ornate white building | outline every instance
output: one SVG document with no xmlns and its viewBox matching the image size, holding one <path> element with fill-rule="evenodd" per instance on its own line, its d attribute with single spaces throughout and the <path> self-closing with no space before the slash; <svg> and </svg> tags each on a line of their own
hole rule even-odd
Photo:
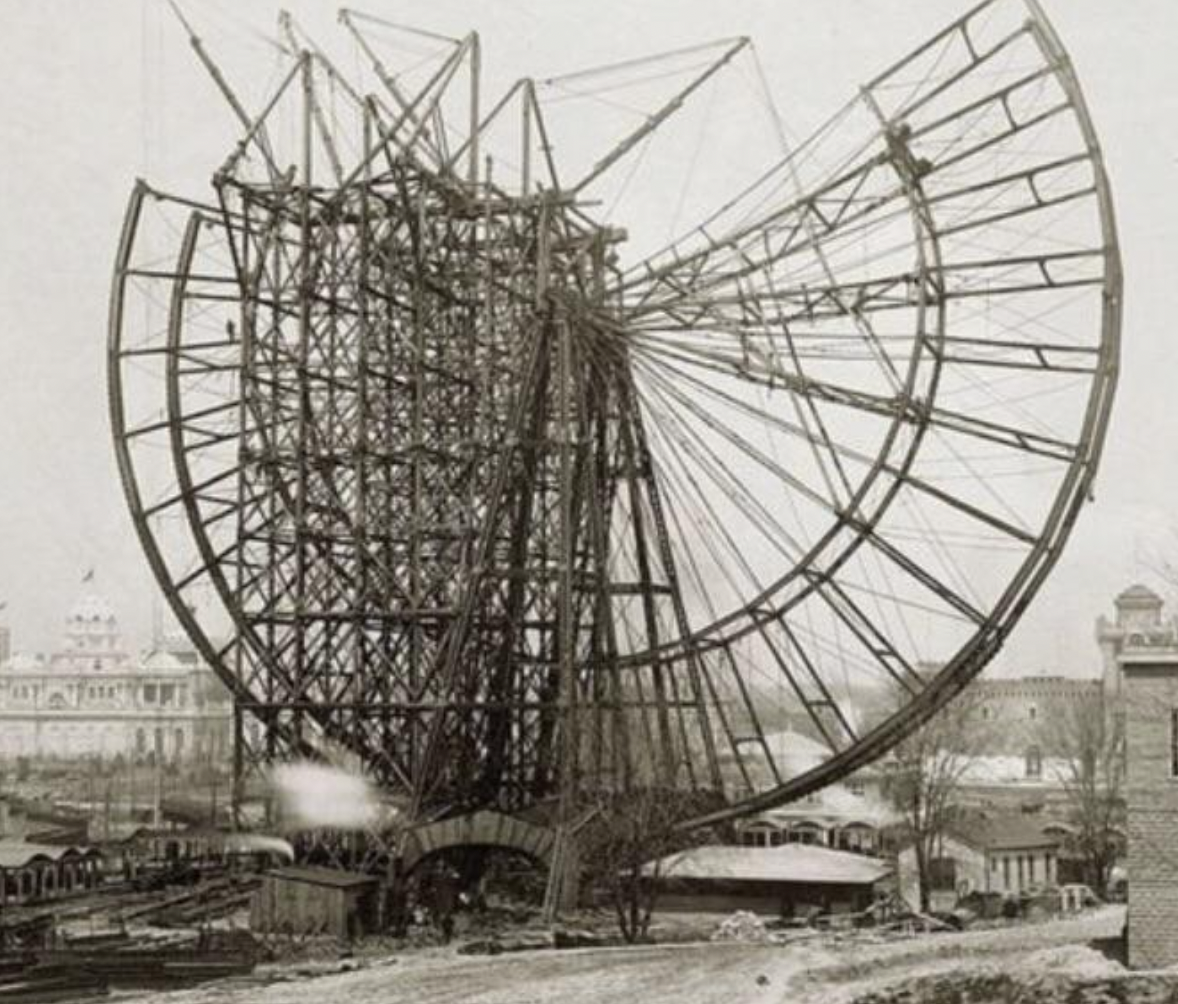
<svg viewBox="0 0 1178 1004">
<path fill-rule="evenodd" d="M 158 754 L 164 761 L 193 763 L 226 760 L 231 753 L 232 701 L 226 688 L 186 641 L 172 636 L 136 658 L 125 652 L 117 620 L 107 601 L 92 594 L 83 597 L 67 615 L 61 647 L 50 656 L 15 654 L 0 664 L 0 758 L 63 759 L 86 757 L 144 759 Z"/>
</svg>

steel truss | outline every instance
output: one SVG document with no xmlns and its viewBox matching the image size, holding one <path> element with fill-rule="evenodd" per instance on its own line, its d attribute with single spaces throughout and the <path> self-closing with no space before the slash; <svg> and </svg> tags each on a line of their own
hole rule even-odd
<svg viewBox="0 0 1178 1004">
<path fill-rule="evenodd" d="M 359 14 L 341 16 L 383 87 L 366 96 L 287 18 L 281 26 L 290 72 L 259 114 L 249 114 L 191 27 L 191 43 L 242 124 L 243 138 L 214 177 L 214 201 L 171 196 L 141 181 L 131 197 L 115 269 L 110 328 L 111 405 L 121 476 L 144 549 L 177 617 L 237 697 L 239 776 L 331 741 L 349 748 L 416 819 L 494 807 L 511 812 L 645 783 L 693 788 L 717 800 L 712 822 L 783 803 L 860 768 L 945 705 L 994 655 L 1054 563 L 1092 485 L 1115 386 L 1122 281 L 1111 199 L 1099 147 L 1070 62 L 1036 2 L 987 0 L 873 80 L 824 130 L 665 251 L 625 266 L 625 231 L 591 216 L 591 192 L 750 47 L 744 38 L 706 47 L 685 83 L 573 182 L 557 177 L 542 86 L 526 79 L 483 115 L 478 36 L 448 41 L 429 78 L 412 94 L 382 62 Z M 520 139 L 518 185 L 494 180 L 488 136 L 510 116 Z M 773 730 L 783 716 L 829 752 L 799 767 Z M 857 696 L 869 681 L 904 699 L 868 722 Z M 325 87 L 346 98 L 356 127 L 345 137 L 324 111 Z M 278 140 L 281 115 L 296 124 L 289 151 Z"/>
</svg>

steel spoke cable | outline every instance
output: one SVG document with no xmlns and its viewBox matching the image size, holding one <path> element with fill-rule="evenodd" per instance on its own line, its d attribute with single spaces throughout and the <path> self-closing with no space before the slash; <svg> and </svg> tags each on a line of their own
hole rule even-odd
<svg viewBox="0 0 1178 1004">
<path fill-rule="evenodd" d="M 774 470 L 765 456 L 757 451 L 748 451 L 746 446 L 746 451 L 763 466 L 779 476 L 797 490 L 808 492 L 805 486 L 801 486 L 779 470 Z M 968 579 L 957 570 L 954 562 L 949 561 L 947 565 L 952 577 L 958 579 L 958 589 L 964 587 L 966 592 L 972 592 Z M 827 506 L 833 515 L 842 518 L 844 514 L 828 500 L 822 498 L 816 493 L 807 495 L 813 502 Z M 676 395 L 674 389 L 667 388 L 669 393 L 676 397 L 679 403 L 691 411 L 693 405 L 681 395 Z M 899 561 L 900 567 L 911 573 L 912 569 L 907 567 L 905 562 L 896 554 L 888 550 L 884 552 L 894 561 Z M 866 539 L 876 543 L 883 539 L 869 530 Z M 735 446 L 742 446 L 741 440 L 734 436 L 728 436 L 728 441 Z M 697 416 L 708 422 L 706 415 L 697 411 Z M 713 455 L 712 460 L 719 462 L 718 458 Z M 975 595 L 974 600 L 976 606 L 977 600 Z"/>
<path fill-rule="evenodd" d="M 693 415 L 704 426 L 717 433 L 726 441 L 798 494 L 832 515 L 840 516 L 841 512 L 834 502 L 790 474 L 761 451 L 754 448 L 733 431 L 722 425 L 669 381 L 654 377 L 649 385 L 652 395 L 663 400 L 674 411 L 678 412 L 667 400 L 668 396 L 685 411 Z M 712 478 L 717 487 L 729 486 L 726 495 L 731 499 L 742 498 L 750 508 L 769 520 L 770 532 L 765 535 L 768 542 L 776 544 L 779 539 L 785 541 L 797 550 L 797 558 L 804 550 L 784 526 L 771 517 L 760 501 L 749 491 L 743 488 L 742 480 L 714 450 L 706 444 L 698 432 L 688 428 L 676 417 L 670 420 L 687 435 L 679 442 L 699 462 L 708 463 L 725 476 L 725 482 Z"/>
<path fill-rule="evenodd" d="M 743 551 L 729 535 L 725 523 L 713 515 L 713 522 L 728 540 L 732 553 L 739 562 L 743 564 Z M 707 549 L 713 552 L 714 565 L 731 581 L 727 571 L 732 563 L 717 557 L 713 549 L 711 535 L 703 535 L 702 539 Z M 758 593 L 764 592 L 764 585 L 750 568 L 745 564 L 746 571 Z M 772 650 L 772 643 L 766 634 L 766 625 L 758 620 L 755 625 L 758 634 Z M 788 680 L 800 699 L 805 703 L 804 695 L 793 675 L 787 673 Z M 709 598 L 707 602 L 714 618 L 715 611 Z M 785 664 L 778 659 L 779 668 L 785 670 Z M 691 551 L 687 550 L 688 557 L 694 565 Z M 707 496 L 703 495 L 704 502 L 707 506 Z M 699 494 L 697 485 L 695 491 Z M 765 672 L 758 667 L 759 672 Z M 704 597 L 709 595 L 705 592 Z"/>
<path fill-rule="evenodd" d="M 910 575 L 914 574 L 914 569 L 909 562 L 899 557 L 894 551 L 889 548 L 883 552 L 902 569 Z M 868 529 L 864 539 L 876 545 L 882 544 L 882 540 Z M 918 576 L 918 580 L 935 594 L 945 598 L 945 593 L 938 589 L 934 589 L 929 582 L 922 579 Z M 952 602 L 960 609 L 970 611 L 970 615 L 976 620 L 976 611 L 972 611 L 958 599 L 954 598 Z M 859 523 L 858 528 L 862 530 L 867 528 Z M 760 515 L 767 515 L 761 510 Z M 749 510 L 743 510 L 749 515 Z M 711 459 L 715 460 L 714 455 Z"/>
</svg>

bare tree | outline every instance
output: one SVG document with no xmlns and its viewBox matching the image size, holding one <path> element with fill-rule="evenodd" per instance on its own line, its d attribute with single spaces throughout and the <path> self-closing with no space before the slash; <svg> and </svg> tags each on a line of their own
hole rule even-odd
<svg viewBox="0 0 1178 1004">
<path fill-rule="evenodd" d="M 1104 890 L 1121 849 L 1121 831 L 1125 815 L 1123 788 L 1125 770 L 1124 753 L 1124 719 L 1109 707 L 1108 699 L 1103 695 L 1062 706 L 1043 724 L 1043 747 L 1054 752 L 1049 769 L 1064 790 L 1068 805 L 1068 820 L 1075 832 L 1069 843 L 1084 862 L 1087 884 L 1098 890 Z"/>
<path fill-rule="evenodd" d="M 887 765 L 884 792 L 900 819 L 904 839 L 911 842 L 915 857 L 921 911 L 929 911 L 933 861 L 943 836 L 961 814 L 959 793 L 971 764 L 985 747 L 985 730 L 979 714 L 975 691 L 968 690 L 895 748 Z"/>
<path fill-rule="evenodd" d="M 625 793 L 602 796 L 592 819 L 579 835 L 580 862 L 583 877 L 607 891 L 616 914 L 619 931 L 627 944 L 647 939 L 660 884 L 662 862 L 667 856 L 706 840 L 706 834 L 683 830 L 683 821 L 699 813 L 701 806 L 699 795 L 663 787 L 648 786 L 635 788 Z"/>
</svg>

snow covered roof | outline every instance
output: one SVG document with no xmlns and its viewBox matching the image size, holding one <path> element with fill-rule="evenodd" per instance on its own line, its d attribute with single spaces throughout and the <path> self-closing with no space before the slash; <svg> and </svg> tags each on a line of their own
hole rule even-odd
<svg viewBox="0 0 1178 1004">
<path fill-rule="evenodd" d="M 662 878 L 821 884 L 873 884 L 891 873 L 891 869 L 885 862 L 862 855 L 809 845 L 794 843 L 769 848 L 736 846 L 702 846 L 669 855 L 645 866 L 644 871 L 653 875 L 656 865 Z"/>
<path fill-rule="evenodd" d="M 1015 756 L 993 755 L 971 757 L 967 765 L 962 768 L 960 782 L 967 785 L 1002 785 L 1017 784 L 1030 787 L 1037 786 L 1058 787 L 1064 779 L 1071 776 L 1071 764 L 1065 758 L 1043 757 L 1040 762 L 1040 777 L 1027 776 L 1027 762 L 1025 757 Z"/>
<path fill-rule="evenodd" d="M 68 856 L 86 856 L 97 854 L 96 849 L 29 843 L 17 840 L 0 840 L 0 868 L 21 868 L 38 859 L 56 861 Z"/>
<path fill-rule="evenodd" d="M 765 734 L 765 744 L 783 776 L 792 777 L 816 766 L 830 756 L 830 750 L 823 744 L 801 733 L 787 729 Z M 759 741 L 747 737 L 741 744 L 741 755 L 747 766 L 768 768 L 764 749 Z M 728 751 L 720 760 L 731 763 L 736 758 Z"/>
<path fill-rule="evenodd" d="M 16 652 L 3 666 L 4 670 L 15 674 L 41 672 L 45 670 L 45 661 L 41 655 L 23 652 Z"/>
<path fill-rule="evenodd" d="M 141 666 L 144 672 L 158 673 L 186 674 L 201 665 L 199 658 L 195 653 L 170 651 L 157 649 L 146 654 L 141 661 Z"/>
<path fill-rule="evenodd" d="M 831 826 L 845 826 L 857 824 L 878 827 L 892 822 L 896 816 L 895 810 L 876 792 L 861 794 L 854 793 L 842 784 L 834 784 L 822 789 L 804 801 L 796 801 L 764 811 L 751 819 L 749 824 L 759 821 L 778 826 L 788 826 L 802 820 L 815 820 Z"/>
</svg>

